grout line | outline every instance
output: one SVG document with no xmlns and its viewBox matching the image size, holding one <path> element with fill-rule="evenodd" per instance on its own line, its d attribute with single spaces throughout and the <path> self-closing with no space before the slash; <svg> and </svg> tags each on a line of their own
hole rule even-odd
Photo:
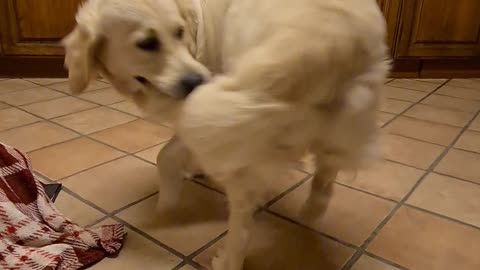
<svg viewBox="0 0 480 270">
<path fill-rule="evenodd" d="M 471 224 L 455 218 L 447 216 L 443 214 L 426 209 L 418 206 L 412 205 L 406 202 L 405 202 L 404 206 L 410 208 L 427 213 L 440 218 L 449 220 L 450 221 L 456 223 L 460 223 L 460 224 L 471 228 L 476 230 L 480 230 L 480 227 L 473 224 Z"/>
<path fill-rule="evenodd" d="M 470 99 L 457 96 L 454 96 L 446 94 L 440 93 L 436 93 L 436 95 L 447 97 L 459 99 L 469 101 L 480 102 L 480 99 Z M 469 89 L 471 90 L 477 90 L 479 89 Z M 464 89 L 468 89 L 470 88 L 462 88 Z M 463 87 L 458 87 L 461 88 Z"/>
<path fill-rule="evenodd" d="M 394 88 L 407 90 L 419 92 L 424 93 L 430 93 L 437 90 L 437 88 L 432 89 L 434 90 L 429 91 L 425 91 L 409 88 L 396 86 L 392 85 L 388 85 L 388 83 L 384 85 L 390 87 Z M 446 82 L 445 82 L 441 84 L 437 84 L 437 86 L 442 86 L 446 84 Z"/>
<path fill-rule="evenodd" d="M 293 219 L 285 216 L 274 211 L 270 209 L 261 209 L 266 213 L 272 215 L 283 220 L 294 224 L 302 228 L 315 233 L 321 236 L 329 239 L 333 241 L 353 249 L 358 249 L 359 247 L 355 245 L 345 241 L 338 238 L 325 233 L 321 231 L 316 230 Z"/>
<path fill-rule="evenodd" d="M 86 199 L 74 192 L 64 185 L 62 185 L 62 191 L 63 191 L 77 199 L 91 207 L 97 210 L 107 216 L 109 215 L 109 212 L 100 207 Z"/>
<path fill-rule="evenodd" d="M 364 190 L 348 185 L 337 181 L 339 180 L 335 180 L 335 184 L 339 185 L 346 188 L 360 192 L 377 198 L 380 199 L 395 203 L 397 203 L 400 201 L 391 198 L 385 197 L 384 196 L 373 193 L 366 190 Z"/>
<path fill-rule="evenodd" d="M 159 246 L 168 251 L 174 255 L 184 260 L 186 259 L 186 256 L 180 252 L 169 246 L 161 242 L 160 241 L 141 230 L 132 225 L 118 217 L 119 216 L 112 216 L 111 218 L 120 223 L 123 224 L 129 229 L 137 233 L 145 238 L 149 240 L 158 246 Z"/>
<path fill-rule="evenodd" d="M 65 180 L 74 176 L 80 174 L 89 170 L 97 168 L 104 165 L 121 159 L 127 157 L 127 155 L 123 155 L 107 161 L 105 161 L 95 165 L 88 168 L 83 169 L 74 173 L 61 178 L 54 181 L 61 182 L 63 185 Z"/>
<path fill-rule="evenodd" d="M 376 228 L 371 234 L 368 239 L 364 241 L 364 242 L 354 255 L 344 266 L 341 270 L 350 270 L 357 261 L 365 252 L 370 243 L 373 242 L 376 237 L 389 221 L 391 220 L 401 207 L 405 205 L 407 201 L 421 184 L 428 175 L 433 172 L 435 168 L 446 155 L 453 146 L 460 138 L 463 134 L 473 122 L 480 113 L 479 109 L 476 114 L 470 120 L 462 129 L 462 130 L 456 137 L 442 152 L 434 161 L 406 195 L 394 208 L 387 216 Z"/>
<path fill-rule="evenodd" d="M 399 134 L 395 132 L 388 130 L 388 134 L 390 135 L 394 135 L 395 136 L 404 138 L 414 140 L 420 142 L 427 143 L 433 145 L 439 146 L 441 147 L 445 147 L 449 145 L 447 144 L 441 144 L 433 142 L 428 142 L 430 141 L 423 140 L 409 136 L 403 135 L 404 134 Z M 461 129 L 460 127 L 459 129 Z"/>
<path fill-rule="evenodd" d="M 224 231 L 219 235 L 200 248 L 195 251 L 191 254 L 187 256 L 186 260 L 190 262 L 198 263 L 194 261 L 195 258 L 203 252 L 214 245 L 220 241 L 227 235 L 228 231 Z"/>
<path fill-rule="evenodd" d="M 0 101 L 7 104 L 9 104 L 7 105 L 18 107 L 27 106 L 38 103 L 46 102 L 68 97 L 68 95 L 63 95 L 65 96 L 62 96 L 46 99 L 23 104 L 19 104 L 15 105 L 16 104 L 9 103 L 6 101 Z M 31 88 L 30 90 L 32 90 Z M 49 88 L 48 90 L 50 90 Z"/>
<path fill-rule="evenodd" d="M 447 174 L 436 171 L 433 171 L 433 173 L 444 176 L 460 181 L 472 184 L 479 186 L 480 186 L 480 183 L 478 182 L 476 182 L 471 180 L 465 179 L 455 176 L 454 176 Z M 476 154 L 478 154 L 477 152 Z"/>
<path fill-rule="evenodd" d="M 400 113 L 396 115 L 391 119 L 383 124 L 381 127 L 382 128 L 386 127 L 388 125 L 399 117 L 406 113 L 408 111 L 416 105 L 419 104 L 426 99 L 437 92 L 437 91 L 449 82 L 451 80 L 447 80 L 447 81 L 440 85 L 435 89 L 431 92 L 424 96 L 424 97 L 413 103 L 408 107 Z M 425 93 L 424 91 L 423 93 Z"/>
<path fill-rule="evenodd" d="M 182 268 L 187 265 L 188 265 L 186 261 L 184 260 L 182 260 L 178 265 L 171 269 L 172 270 L 178 270 Z"/>
<path fill-rule="evenodd" d="M 0 131 L 0 133 L 7 132 L 5 131 L 10 131 L 14 129 L 26 127 L 30 125 L 37 124 L 43 121 L 42 119 L 38 119 L 37 121 L 22 125 L 10 128 L 5 129 Z M 11 107 L 11 108 L 7 108 L 4 110 L 8 109 L 12 109 L 12 108 L 17 109 L 16 107 Z"/>
<path fill-rule="evenodd" d="M 43 79 L 41 78 L 20 78 L 21 80 L 26 81 L 30 83 L 31 83 L 35 84 L 39 86 L 46 87 L 51 85 L 63 83 L 68 82 L 68 79 L 66 78 L 50 78 L 53 79 L 65 79 L 65 81 L 61 82 L 57 82 L 51 83 L 44 85 L 40 84 L 30 80 L 28 79 Z M 48 79 L 50 79 L 49 77 Z M 53 88 L 52 90 L 54 90 Z M 56 91 L 58 91 L 57 89 Z"/>
<path fill-rule="evenodd" d="M 264 205 L 264 208 L 268 208 L 286 196 L 286 195 L 295 190 L 302 185 L 310 180 L 313 176 L 309 174 L 306 175 L 306 176 L 299 180 L 299 182 L 298 182 L 286 190 L 279 194 L 269 201 Z"/>
<path fill-rule="evenodd" d="M 430 120 L 424 119 L 419 118 L 407 115 L 397 115 L 400 117 L 404 117 L 406 118 L 413 119 L 429 123 L 445 126 L 459 129 L 463 128 L 463 127 L 466 123 L 462 126 L 457 126 L 445 123 L 441 123 Z M 460 111 L 463 113 L 467 113 L 474 116 L 475 112 L 470 112 Z M 426 104 L 415 104 L 418 105 L 424 105 L 426 106 L 433 107 L 433 106 Z M 394 113 L 389 113 L 392 114 Z M 449 110 L 448 108 L 447 110 Z M 451 109 L 450 111 L 452 111 Z"/>
</svg>

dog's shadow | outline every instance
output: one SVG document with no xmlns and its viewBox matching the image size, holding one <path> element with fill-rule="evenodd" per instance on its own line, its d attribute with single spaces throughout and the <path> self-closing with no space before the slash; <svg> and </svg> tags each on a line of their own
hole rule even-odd
<svg viewBox="0 0 480 270">
<path fill-rule="evenodd" d="M 315 270 L 319 269 L 326 270 L 338 270 L 347 260 L 355 252 L 351 249 L 322 236 L 318 233 L 294 224 L 268 213 L 261 213 L 256 216 L 248 249 L 248 254 L 245 264 L 245 270 Z M 156 217 L 151 216 L 142 218 L 142 223 L 139 227 L 187 255 L 195 252 L 199 254 L 193 259 L 208 269 L 210 269 L 212 259 L 224 245 L 224 238 L 201 252 L 197 252 L 201 247 L 221 234 L 226 231 L 228 214 L 226 198 L 222 194 L 210 191 L 195 183 L 186 180 L 184 189 L 178 202 L 172 210 L 157 213 Z M 154 196 L 148 206 L 153 211 L 158 196 Z"/>
<path fill-rule="evenodd" d="M 320 235 L 316 232 L 303 228 L 268 213 L 263 213 L 257 216 L 248 247 L 248 254 L 245 263 L 244 270 L 316 270 L 320 269 L 325 270 L 335 270 L 340 269 L 345 262 L 353 255 L 354 250 L 335 242 Z M 222 249 L 224 244 L 224 238 L 199 255 L 194 260 L 210 270 L 212 258 L 218 254 L 219 249 Z"/>
</svg>

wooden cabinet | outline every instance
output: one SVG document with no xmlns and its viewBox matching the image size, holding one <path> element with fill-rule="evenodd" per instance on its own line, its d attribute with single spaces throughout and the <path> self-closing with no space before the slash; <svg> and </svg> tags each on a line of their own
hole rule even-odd
<svg viewBox="0 0 480 270">
<path fill-rule="evenodd" d="M 19 55 L 50 56 L 55 55 L 59 56 L 63 55 L 63 50 L 58 43 L 74 26 L 74 19 L 77 8 L 81 0 L 2 0 L 0 3 L 0 19 L 2 42 L 2 46 L 4 55 Z"/>
<path fill-rule="evenodd" d="M 388 43 L 394 63 L 394 76 L 407 77 L 449 77 L 453 76 L 462 77 L 480 76 L 480 0 L 376 0 L 384 14 L 386 18 L 388 30 Z M 63 50 L 58 43 L 74 26 L 74 18 L 77 9 L 82 0 L 0 0 L 0 76 L 66 76 L 63 66 Z"/>
<path fill-rule="evenodd" d="M 399 23 L 399 30 L 397 41 L 394 52 L 394 57 L 420 57 L 424 58 L 455 57 L 465 57 L 480 56 L 480 0 L 404 0 Z M 398 2 L 398 0 L 388 1 L 389 2 Z"/>
</svg>

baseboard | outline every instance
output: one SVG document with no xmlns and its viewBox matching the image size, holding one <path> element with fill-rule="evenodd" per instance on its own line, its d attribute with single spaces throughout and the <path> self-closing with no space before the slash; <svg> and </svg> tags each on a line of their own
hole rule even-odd
<svg viewBox="0 0 480 270">
<path fill-rule="evenodd" d="M 7 56 L 0 56 L 0 78 L 24 78 L 28 77 L 33 78 L 62 77 L 67 77 L 67 73 L 64 67 L 64 58 L 59 56 L 55 57 L 20 56 L 11 57 Z"/>
</svg>

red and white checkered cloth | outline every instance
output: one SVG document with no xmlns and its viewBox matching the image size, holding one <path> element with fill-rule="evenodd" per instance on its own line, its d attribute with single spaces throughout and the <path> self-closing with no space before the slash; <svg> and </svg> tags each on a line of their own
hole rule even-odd
<svg viewBox="0 0 480 270">
<path fill-rule="evenodd" d="M 120 225 L 108 225 L 93 229 L 84 229 L 73 223 L 61 214 L 47 197 L 39 181 L 34 177 L 29 159 L 18 150 L 0 143 L 0 269 L 11 270 L 23 270 L 78 269 L 98 262 L 108 255 L 118 253 L 122 247 L 123 239 L 125 235 L 124 227 Z"/>
</svg>

